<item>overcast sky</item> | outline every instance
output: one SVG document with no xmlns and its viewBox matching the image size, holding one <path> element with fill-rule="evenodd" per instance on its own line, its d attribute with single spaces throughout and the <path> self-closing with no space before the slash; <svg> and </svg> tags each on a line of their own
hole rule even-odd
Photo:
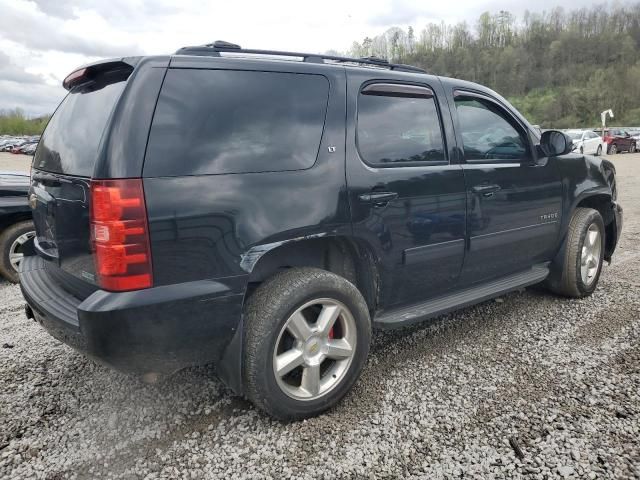
<svg viewBox="0 0 640 480">
<path fill-rule="evenodd" d="M 454 2 L 419 0 L 362 0 L 280 1 L 248 0 L 242 1 L 170 0 L 0 0 L 0 109 L 21 108 L 31 115 L 52 112 L 65 93 L 61 86 L 62 79 L 78 66 L 102 58 L 143 54 L 160 54 L 171 53 L 181 46 L 208 43 L 217 39 L 223 39 L 246 47 L 321 52 L 332 49 L 346 51 L 353 41 L 382 33 L 389 27 L 413 25 L 418 31 L 429 21 L 453 23 L 464 20 L 472 22 L 484 11 L 498 12 L 501 8 L 521 16 L 526 8 L 535 11 L 548 10 L 559 4 L 568 9 L 597 3 L 590 0 L 503 0 L 458 0 Z"/>
</svg>

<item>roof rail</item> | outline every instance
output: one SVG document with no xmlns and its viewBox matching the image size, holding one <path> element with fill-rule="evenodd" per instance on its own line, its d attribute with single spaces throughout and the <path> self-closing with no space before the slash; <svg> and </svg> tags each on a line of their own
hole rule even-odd
<svg viewBox="0 0 640 480">
<path fill-rule="evenodd" d="M 354 58 L 320 54 L 269 50 L 247 49 L 242 49 L 239 45 L 219 40 L 212 43 L 199 46 L 189 46 L 181 48 L 174 53 L 180 55 L 220 56 L 220 53 L 236 53 L 252 55 L 263 55 L 274 56 L 297 57 L 302 58 L 302 62 L 315 63 L 343 63 L 349 63 L 387 68 L 391 70 L 419 73 L 428 73 L 420 68 L 409 65 L 390 63 L 387 59 L 375 57 Z"/>
</svg>

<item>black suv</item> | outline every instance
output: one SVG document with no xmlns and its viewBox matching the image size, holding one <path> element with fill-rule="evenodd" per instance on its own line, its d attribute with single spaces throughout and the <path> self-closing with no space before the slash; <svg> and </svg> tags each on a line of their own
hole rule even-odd
<svg viewBox="0 0 640 480">
<path fill-rule="evenodd" d="M 18 280 L 18 268 L 23 256 L 23 247 L 35 234 L 33 224 L 31 220 L 32 214 L 28 202 L 28 193 L 30 182 L 28 173 L 11 171 L 0 171 L 0 275 L 15 284 Z"/>
<path fill-rule="evenodd" d="M 372 327 L 399 327 L 544 281 L 553 291 L 575 298 L 591 294 L 596 287 L 603 262 L 611 258 L 621 231 L 621 209 L 616 202 L 615 167 L 606 160 L 570 153 L 572 141 L 559 131 L 539 134 L 503 97 L 477 84 L 429 75 L 415 67 L 391 64 L 378 58 L 356 59 L 299 53 L 249 50 L 218 41 L 211 45 L 183 48 L 174 55 L 111 60 L 89 65 L 70 74 L 63 84 L 70 91 L 53 116 L 34 156 L 30 196 L 37 233 L 22 264 L 21 281 L 27 312 L 57 338 L 107 364 L 153 381 L 189 365 L 214 363 L 224 383 L 276 418 L 295 419 L 316 415 L 337 403 L 350 390 L 366 362 Z"/>
</svg>

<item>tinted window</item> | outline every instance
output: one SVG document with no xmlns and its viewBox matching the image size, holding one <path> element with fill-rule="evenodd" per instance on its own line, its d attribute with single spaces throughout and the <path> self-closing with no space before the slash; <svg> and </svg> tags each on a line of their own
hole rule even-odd
<svg viewBox="0 0 640 480">
<path fill-rule="evenodd" d="M 158 103 L 151 130 L 145 164 L 145 176 L 170 176 L 254 172 L 303 169 L 312 166 L 316 159 L 323 128 L 329 88 L 327 79 L 323 76 L 282 73 L 217 70 L 174 69 L 168 71 Z"/>
<path fill-rule="evenodd" d="M 358 102 L 358 115 L 357 138 L 360 154 L 365 161 L 373 165 L 386 165 L 407 162 L 440 162 L 445 160 L 442 132 L 434 98 L 418 98 L 360 94 Z"/>
<path fill-rule="evenodd" d="M 101 139 L 109 117 L 126 84 L 129 73 L 116 72 L 101 77 L 93 83 L 71 91 L 65 98 L 51 119 L 42 137 L 33 162 L 34 168 L 52 172 L 88 177 L 92 175 Z"/>
<path fill-rule="evenodd" d="M 469 161 L 480 160 L 519 160 L 527 156 L 526 142 L 523 134 L 510 123 L 501 111 L 490 102 L 482 102 L 476 99 L 457 98 L 455 102 L 462 135 L 465 159 Z"/>
</svg>

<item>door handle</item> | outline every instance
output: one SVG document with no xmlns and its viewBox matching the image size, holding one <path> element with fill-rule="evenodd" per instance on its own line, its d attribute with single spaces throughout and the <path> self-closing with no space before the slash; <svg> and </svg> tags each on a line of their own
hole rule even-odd
<svg viewBox="0 0 640 480">
<path fill-rule="evenodd" d="M 500 191 L 501 187 L 498 185 L 488 185 L 485 184 L 481 185 L 477 185 L 471 188 L 473 193 L 481 195 L 485 197 L 491 197 L 496 192 Z"/>
<path fill-rule="evenodd" d="M 361 202 L 366 203 L 371 203 L 375 206 L 385 206 L 389 202 L 396 199 L 399 195 L 395 192 L 379 192 L 375 191 L 373 192 L 359 195 L 358 197 Z"/>
</svg>

